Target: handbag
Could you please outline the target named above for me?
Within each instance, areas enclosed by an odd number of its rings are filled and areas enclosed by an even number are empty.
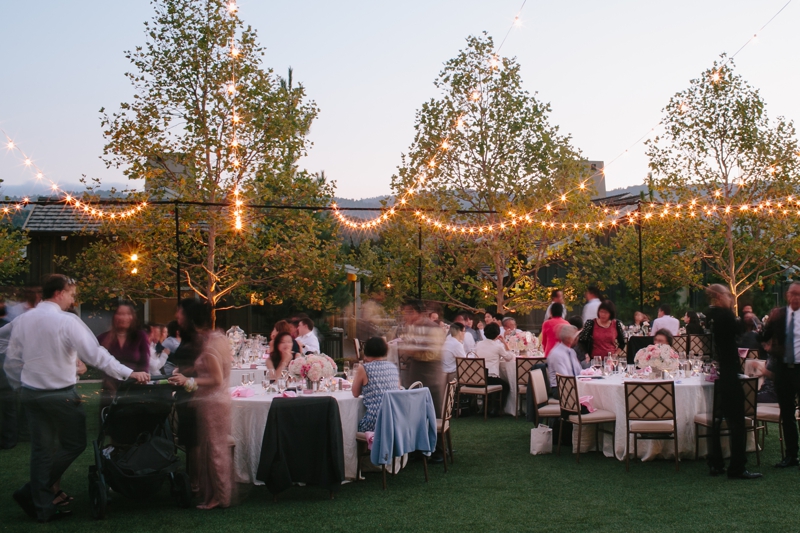
[[[548,454],[552,453],[552,429],[546,425],[540,424],[539,426],[531,429],[531,436],[530,453],[533,455]]]

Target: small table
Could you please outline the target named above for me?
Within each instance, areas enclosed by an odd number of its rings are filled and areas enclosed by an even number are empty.
[[[247,398],[232,398],[232,434],[236,443],[234,451],[234,466],[235,480],[240,483],[264,484],[256,479],[261,453],[261,449],[269,411],[272,401],[278,395],[273,393],[265,393],[260,385],[252,387],[256,394]],[[365,412],[362,398],[354,398],[351,391],[337,391],[330,393],[317,393],[313,395],[329,395],[336,399],[339,406],[342,429],[345,470],[345,478],[355,480],[358,462],[356,436],[358,424]]]

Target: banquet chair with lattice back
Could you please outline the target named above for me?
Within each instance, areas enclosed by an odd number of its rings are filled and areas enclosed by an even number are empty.
[[[462,394],[477,396],[482,396],[484,400],[484,420],[486,420],[489,407],[489,400],[492,395],[496,395],[499,409],[502,409],[502,385],[488,385],[488,374],[484,358],[470,358],[456,357],[457,365],[457,378],[458,384],[457,401],[460,406],[460,398]],[[457,419],[460,415],[460,408],[457,414]]]
[[[688,338],[689,352],[693,353],[697,355],[708,356],[712,356],[712,346],[711,335],[707,334],[701,334],[699,335],[689,335]]]
[[[450,422],[455,402],[455,393],[458,381],[454,380],[447,383],[445,392],[441,419],[437,419],[437,441],[440,445],[442,449],[444,462],[444,472],[447,472],[448,455],[449,455],[451,464],[454,463],[453,455],[452,436],[450,430]]]
[[[561,414],[560,406],[557,400],[553,400],[557,403],[552,403],[548,397],[544,374],[541,369],[535,369],[529,372],[529,382],[534,401],[532,401],[534,418],[534,426],[538,426],[543,419],[552,418],[559,418]]]
[[[517,388],[517,403],[515,411],[515,419],[517,419],[520,411],[521,411],[522,401],[527,395],[528,375],[532,368],[537,364],[545,362],[545,357],[516,357],[516,364]]]
[[[634,457],[638,457],[638,440],[673,440],[674,447],[676,472],[679,470],[679,456],[674,381],[626,381],[624,385],[625,389],[626,415],[626,443],[625,447],[626,465],[626,471],[629,471],[630,455],[629,445],[632,434],[634,439]]]
[[[606,430],[602,427],[603,423],[616,423],[616,415],[609,411],[598,409],[591,413],[581,414],[581,405],[575,376],[556,374],[561,414],[559,430],[559,435],[563,435],[563,429],[564,415],[569,416],[567,421],[578,427],[576,461],[580,461],[581,436],[584,425],[596,425],[595,443],[598,452],[603,454],[603,449],[600,444],[599,433],[610,434],[613,439],[614,432]],[[557,452],[560,456],[561,441],[560,437]]]
[[[672,347],[675,351],[679,353],[684,352],[682,353],[688,354],[689,350],[689,340],[687,335],[679,335],[674,337]]]

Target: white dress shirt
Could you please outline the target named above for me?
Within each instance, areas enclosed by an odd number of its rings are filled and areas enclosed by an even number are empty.
[[[466,356],[465,346],[459,341],[451,336],[448,336],[445,341],[442,348],[442,371],[447,374],[450,373],[455,373],[457,370],[457,363],[455,358],[458,357],[465,358]],[[465,340],[472,337],[470,335],[466,335]]]
[[[589,320],[597,318],[598,307],[602,304],[599,298],[593,298],[586,303],[583,309],[582,314],[582,319],[585,324]]]
[[[320,346],[318,337],[315,335],[313,331],[311,331],[303,335],[297,337],[296,340],[303,345],[303,353],[311,352],[320,353]]]
[[[478,358],[484,358],[489,377],[499,377],[499,368],[500,360],[509,361],[514,359],[514,354],[504,348],[503,344],[498,340],[491,340],[487,339],[477,343],[475,349],[476,354]]]
[[[674,336],[679,335],[680,329],[680,321],[676,318],[669,315],[665,315],[655,319],[652,324],[651,334],[655,335],[655,333],[661,329],[664,329],[670,332]]]
[[[794,336],[794,356],[796,364],[800,364],[800,309],[793,311],[790,306],[787,306],[786,311],[786,331],[788,332],[789,328],[793,326]],[[791,322],[792,317],[792,313],[794,313],[794,323]]]
[[[104,348],[100,346],[94,334],[76,315],[64,311],[54,302],[43,301],[34,309],[18,317],[11,323],[0,329],[0,350],[7,341],[7,349],[4,367],[9,383],[16,389],[23,387],[40,390],[57,390],[75,385],[77,379],[75,371],[78,357],[87,364],[99,369],[111,377],[122,380],[127,379],[133,371],[118,361]]]
[[[547,360],[548,374],[551,387],[557,387],[557,383],[556,374],[572,376],[579,376],[582,369],[577,357],[576,352],[561,342],[554,346],[550,352]]]
[[[463,343],[462,348],[465,353],[474,352],[476,343],[473,337],[469,332],[465,332],[464,340]]]

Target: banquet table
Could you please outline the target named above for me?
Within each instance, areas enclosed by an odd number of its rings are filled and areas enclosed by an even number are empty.
[[[516,372],[516,359],[512,359],[511,361],[500,361],[499,372],[500,377],[509,383],[509,393],[505,404],[503,408],[504,413],[514,416],[516,414],[518,391]]]
[[[264,393],[260,385],[252,387],[256,394],[247,398],[239,397],[232,398],[232,435],[236,443],[234,450],[234,469],[236,482],[243,483],[264,484],[256,479],[261,453],[263,437],[272,400],[279,395],[272,393]],[[357,471],[357,449],[356,436],[358,421],[363,417],[365,410],[362,398],[354,398],[350,391],[337,391],[329,393],[315,393],[314,396],[328,395],[336,398],[339,408],[342,427],[345,473],[346,479],[355,479]]]
[[[253,373],[254,375],[254,384],[260,387],[262,380],[265,380],[267,367],[264,365],[258,365],[255,369],[249,368],[232,368],[230,375],[229,386],[234,387],[242,384],[242,376]]]
[[[615,434],[612,444],[610,435],[600,434],[604,455],[621,460],[625,460],[626,420],[626,407],[623,381],[632,379],[619,376],[607,376],[599,379],[578,378],[578,392],[580,396],[593,396],[592,403],[594,408],[613,412],[616,416]],[[695,431],[694,418],[696,414],[710,412],[713,404],[713,384],[700,377],[675,379],[675,395],[679,452],[681,457],[695,459]],[[644,461],[660,458],[674,458],[674,444],[671,440],[639,440],[638,449],[638,457]],[[581,452],[594,449],[595,433],[593,426],[585,426]],[[706,456],[708,439],[701,439],[699,445],[699,456]],[[748,451],[755,451],[755,441],[752,433],[748,433]],[[724,437],[721,442],[724,456],[729,456],[728,438]],[[573,431],[573,452],[577,451],[577,431]],[[630,451],[633,452],[633,438],[631,438]]]

